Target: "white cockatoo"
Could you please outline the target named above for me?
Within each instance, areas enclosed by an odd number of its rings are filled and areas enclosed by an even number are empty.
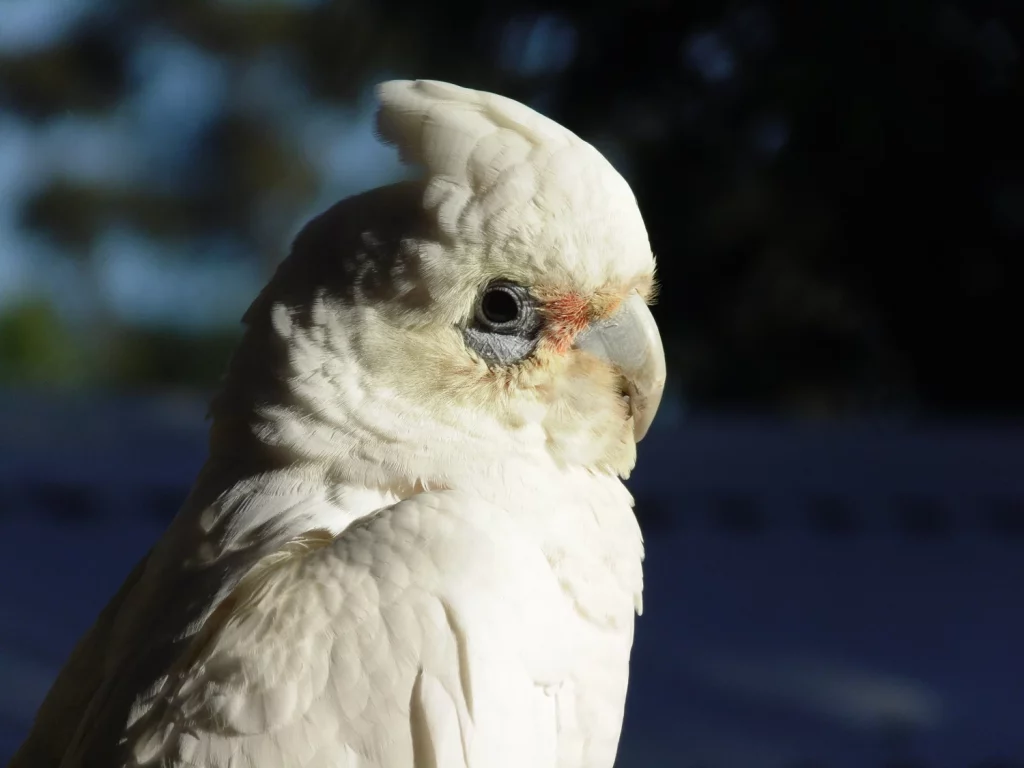
[[[118,768],[130,766],[201,766],[205,768],[520,768],[613,766],[621,727],[635,614],[641,607],[643,546],[624,478],[657,407],[665,377],[664,352],[650,311],[654,263],[642,218],[628,184],[592,146],[547,118],[508,98],[432,81],[392,81],[379,86],[378,132],[425,175],[342,201],[306,225],[280,269],[246,314],[246,332],[212,408],[210,456],[181,512],[77,646],[46,699],[11,768]]]

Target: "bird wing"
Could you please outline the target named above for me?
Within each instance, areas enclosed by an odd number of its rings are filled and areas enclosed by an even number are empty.
[[[418,495],[356,523],[339,536],[311,530],[256,564],[198,631],[155,688],[138,697],[126,724],[109,722],[120,710],[104,711],[101,702],[76,737],[61,766],[66,768],[96,765],[141,766],[334,766],[341,768],[556,766],[559,721],[572,715],[566,689],[565,601],[547,560],[502,510],[461,493],[446,491]]]
[[[298,485],[290,475],[282,475],[278,482],[267,484],[268,492],[252,496],[243,492],[222,495],[211,506],[192,509],[187,505],[158,544],[138,564],[75,647],[37,712],[31,731],[8,764],[8,768],[53,768],[74,763],[70,756],[87,740],[92,750],[114,748],[131,707],[163,685],[166,670],[171,666],[252,566],[325,516],[341,528],[357,515],[348,515],[333,502],[331,489]],[[105,751],[98,765],[111,766],[113,752]],[[243,506],[248,524],[239,524],[238,506]]]

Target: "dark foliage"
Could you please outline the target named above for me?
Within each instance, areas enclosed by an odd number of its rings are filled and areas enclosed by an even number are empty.
[[[1024,409],[1024,369],[1018,363],[1024,210],[1022,11],[1015,3],[864,0],[857,2],[641,2],[548,4],[384,1],[268,5],[170,0],[137,0],[108,8],[54,48],[0,60],[0,102],[38,121],[69,111],[111,110],[132,81],[127,54],[138,34],[161,28],[227,58],[236,69],[267,49],[285,53],[310,95],[342,104],[353,99],[370,79],[385,76],[430,77],[493,90],[527,101],[591,140],[621,166],[633,185],[647,219],[664,289],[657,313],[669,339],[674,373],[690,399],[702,405],[838,413],[892,407],[950,414],[1019,415]],[[263,118],[226,107],[200,135],[189,172],[168,189],[103,190],[63,182],[42,191],[24,210],[25,221],[74,249],[112,220],[128,218],[155,237],[173,239],[228,232],[258,257],[261,246],[252,213],[267,195],[307,200],[315,187],[315,163],[292,156]]]

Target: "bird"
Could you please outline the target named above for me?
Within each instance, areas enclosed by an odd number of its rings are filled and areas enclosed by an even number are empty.
[[[210,408],[209,455],[181,509],[79,642],[54,683],[9,768],[524,768],[611,768],[618,751],[636,616],[642,612],[643,539],[626,484],[665,387],[665,352],[650,307],[656,291],[655,260],[638,203],[626,180],[596,148],[556,122],[509,98],[436,80],[393,80],[377,85],[377,133],[418,174],[343,200],[309,221],[243,318],[244,332]]]

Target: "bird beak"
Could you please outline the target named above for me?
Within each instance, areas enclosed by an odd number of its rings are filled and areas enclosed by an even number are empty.
[[[645,301],[638,293],[634,292],[623,303],[617,312],[610,317],[592,324],[580,333],[575,340],[575,347],[608,361],[617,367],[625,377],[632,416],[635,440],[639,442],[646,434],[655,416],[663,393],[666,375],[665,355],[658,327]]]

